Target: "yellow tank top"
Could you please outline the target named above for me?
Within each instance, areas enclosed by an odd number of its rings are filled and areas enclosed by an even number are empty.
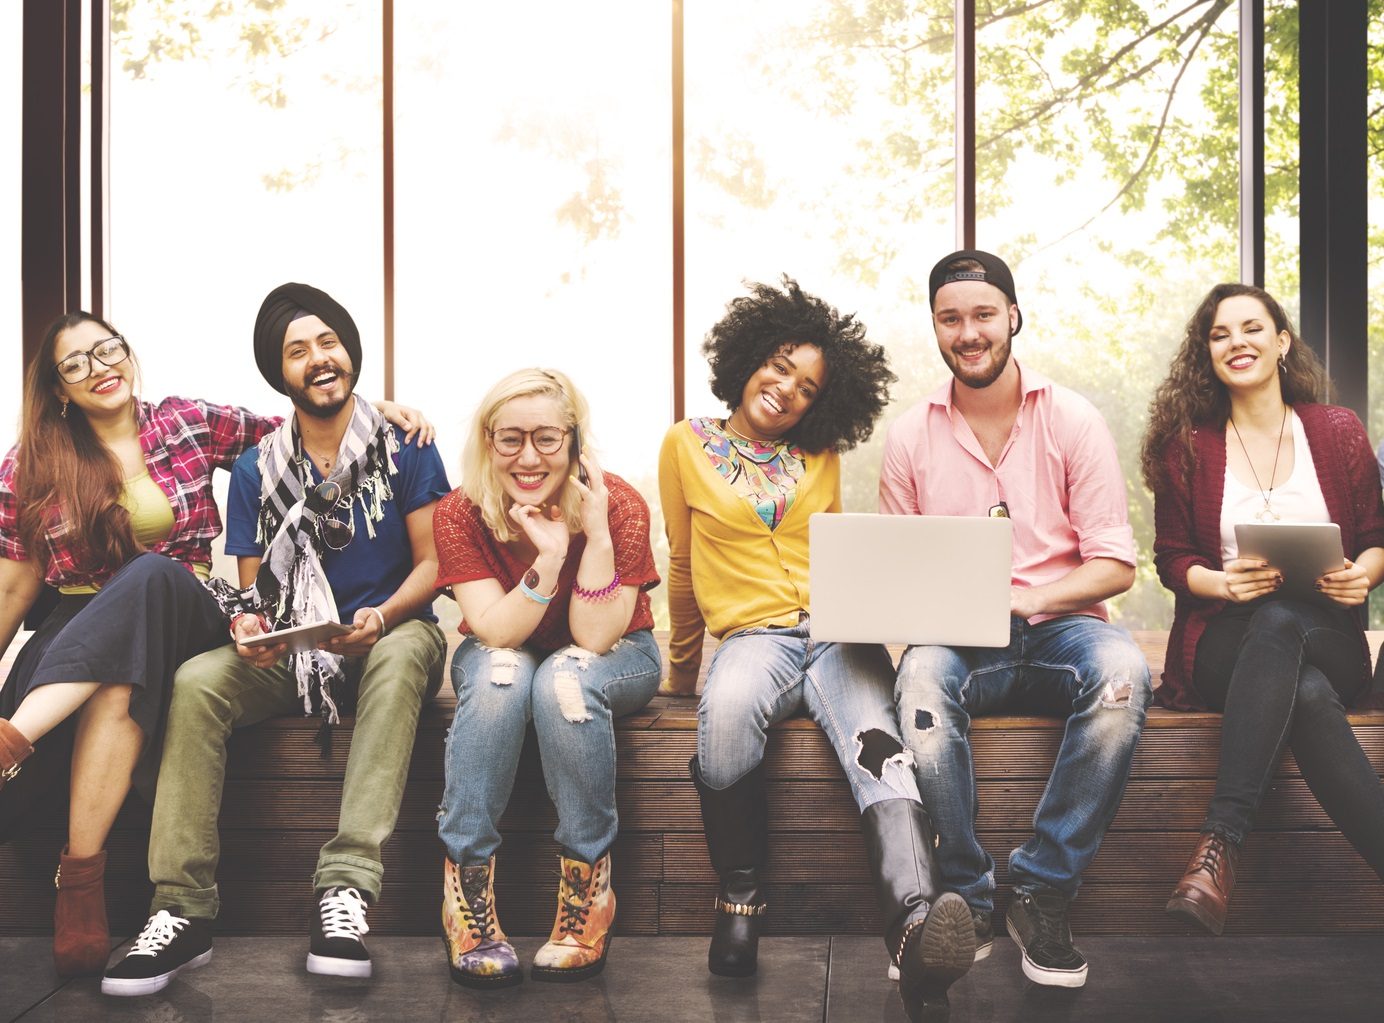
[[[149,548],[169,535],[174,524],[174,512],[168,497],[154,481],[147,470],[138,476],[126,480],[118,503],[130,513],[132,526],[135,538],[144,548]],[[59,588],[62,594],[86,594],[98,592],[96,586],[73,586]],[[199,577],[205,579],[209,573],[207,567],[194,564],[193,569]]]

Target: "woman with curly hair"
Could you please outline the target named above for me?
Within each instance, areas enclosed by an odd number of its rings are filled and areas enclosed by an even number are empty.
[[[698,753],[689,765],[700,799],[709,854],[721,881],[708,960],[710,972],[738,977],[755,973],[759,930],[767,907],[762,888],[767,832],[763,760],[768,726],[802,709],[824,729],[846,773],[859,808],[890,952],[900,960],[905,1004],[920,999],[923,988],[942,990],[970,965],[974,939],[969,911],[957,895],[940,895],[932,871],[933,840],[911,770],[871,772],[862,766],[868,744],[881,763],[903,752],[893,702],[894,671],[883,646],[812,642],[809,631],[808,519],[815,512],[840,512],[840,454],[869,437],[895,380],[881,347],[867,342],[865,326],[784,278],[783,290],[761,283],[731,303],[702,346],[710,364],[713,394],[731,409],[729,417],[690,418],[673,426],[664,439],[660,460],[660,489],[669,542],[670,674],[663,692],[694,696],[705,630],[721,641],[711,661],[699,708]],[[963,965],[937,951],[967,943]]]
[[[1242,283],[1213,287],[1193,315],[1167,377],[1155,393],[1142,452],[1143,477],[1155,496],[1157,569],[1177,604],[1157,700],[1170,709],[1224,711],[1217,783],[1195,850],[1166,910],[1221,934],[1242,848],[1285,742],[1323,808],[1372,867],[1384,877],[1384,789],[1347,721],[1344,708],[1370,688],[1369,657],[1360,614],[1369,591],[1384,578],[1384,517],[1378,472],[1365,431],[1352,411],[1319,402],[1330,390],[1325,373],[1312,351],[1300,341],[1278,302],[1265,291]],[[1318,600],[1281,594],[1281,571],[1264,560],[1239,557],[1234,526],[1254,522],[1335,522],[1340,528],[1346,565],[1317,579]]]

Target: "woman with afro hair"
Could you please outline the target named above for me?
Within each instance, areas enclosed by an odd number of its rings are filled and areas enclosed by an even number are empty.
[[[708,963],[711,973],[738,976],[755,973],[759,929],[768,907],[761,887],[767,834],[763,757],[769,725],[802,710],[824,729],[843,766],[858,805],[889,950],[901,973],[901,993],[911,1015],[929,992],[940,994],[970,966],[975,938],[969,910],[959,895],[942,893],[933,877],[933,838],[911,771],[892,758],[903,752],[893,701],[894,671],[884,646],[813,642],[809,633],[808,520],[816,512],[840,512],[840,455],[869,437],[895,379],[882,348],[867,341],[865,326],[784,278],[782,289],[760,283],[732,302],[704,341],[714,395],[730,408],[730,416],[693,418],[675,424],[664,438],[660,459],[660,490],[669,543],[670,671],[663,693],[694,696],[705,631],[719,639],[699,705],[698,753],[689,766],[700,798],[709,854],[721,881]]]

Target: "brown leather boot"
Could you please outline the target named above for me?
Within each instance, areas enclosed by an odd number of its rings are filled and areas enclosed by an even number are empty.
[[[14,778],[19,772],[21,763],[34,752],[33,746],[26,737],[13,726],[8,719],[0,718],[0,788],[3,788],[6,782]]]
[[[1220,935],[1224,929],[1229,899],[1235,883],[1235,868],[1239,849],[1221,834],[1203,834],[1189,861],[1187,869],[1166,906],[1167,912],[1199,924],[1214,935]]]
[[[607,852],[594,865],[562,856],[557,915],[549,940],[535,955],[531,976],[533,980],[562,982],[582,980],[596,975],[603,969],[609,949],[617,900],[610,885],[611,857]]]
[[[58,974],[64,977],[101,974],[105,969],[111,948],[104,895],[104,871],[107,855],[104,850],[94,856],[82,858],[70,857],[64,848],[55,880],[57,895],[54,914],[54,958]]]

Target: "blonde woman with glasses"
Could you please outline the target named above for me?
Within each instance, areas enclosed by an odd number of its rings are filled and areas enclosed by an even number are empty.
[[[463,486],[441,501],[434,515],[440,586],[450,586],[463,614],[463,640],[450,665],[458,701],[446,751],[446,787],[438,828],[446,849],[443,921],[452,978],[466,987],[497,988],[521,982],[521,967],[496,915],[494,888],[499,819],[509,800],[527,724],[535,727],[547,789],[556,803],[561,851],[557,914],[550,939],[537,953],[530,973],[536,981],[574,981],[596,975],[604,968],[615,911],[610,849],[616,835],[614,719],[644,707],[658,688],[661,665],[647,591],[659,583],[651,554],[649,508],[633,486],[600,468],[583,439],[588,436],[588,403],[564,373],[526,368],[501,379],[481,401],[465,446]]]

